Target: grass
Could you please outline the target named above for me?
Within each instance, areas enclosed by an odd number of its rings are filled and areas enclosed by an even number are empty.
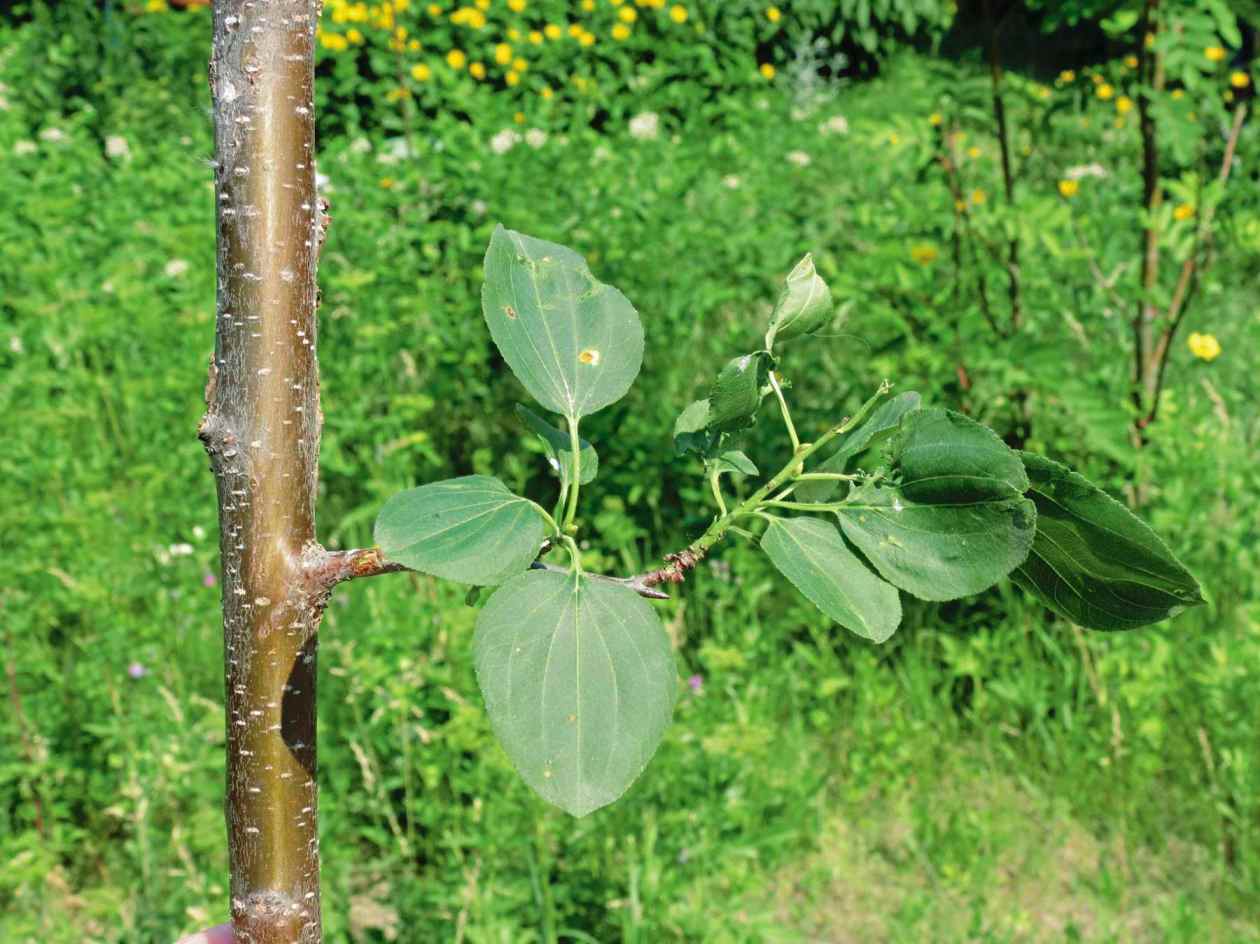
[[[1084,635],[1034,609],[1008,586],[966,603],[908,607],[905,628],[884,648],[843,635],[779,582],[750,548],[731,545],[662,610],[684,676],[703,676],[701,692],[684,694],[660,754],[621,803],[581,822],[542,806],[519,781],[490,734],[471,671],[471,610],[459,590],[408,574],[338,593],[322,630],[320,760],[326,925],[329,941],[426,940],[492,941],[1259,940],[1260,870],[1254,724],[1260,644],[1253,570],[1256,431],[1245,364],[1224,358],[1220,375],[1179,373],[1171,413],[1181,433],[1151,447],[1140,460],[1159,486],[1148,515],[1203,575],[1214,605],[1162,627],[1126,635]],[[0,239],[23,250],[0,261],[0,411],[11,420],[0,443],[0,528],[8,558],[0,599],[11,709],[0,717],[0,940],[24,942],[163,942],[224,917],[226,860],[221,819],[223,729],[213,487],[194,434],[212,329],[212,197],[196,155],[209,153],[205,116],[144,87],[114,113],[131,138],[132,161],[113,161],[72,119],[0,188]],[[666,454],[671,417],[696,389],[696,363],[749,337],[777,277],[809,245],[834,272],[866,241],[902,246],[922,235],[880,196],[890,182],[862,171],[881,131],[922,117],[886,114],[890,89],[915,88],[923,76],[911,65],[823,106],[850,119],[851,139],[823,135],[819,120],[790,123],[785,102],[732,99],[721,134],[681,126],[654,143],[612,132],[598,161],[583,138],[495,163],[452,131],[450,148],[478,154],[432,181],[336,140],[325,142],[336,218],[323,266],[324,533],[329,543],[362,543],[382,497],[398,487],[460,471],[493,472],[540,495],[547,482],[506,407],[518,394],[490,352],[475,306],[480,252],[495,218],[588,248],[600,276],[624,288],[646,314],[649,362],[632,398],[591,423],[604,470],[589,491],[590,567],[634,570],[704,523],[699,476]],[[947,399],[957,394],[935,338],[874,304],[852,317],[852,335],[803,355],[799,398],[852,403],[885,370]],[[1068,449],[1092,404],[1054,400],[1064,361],[1023,363],[1039,393],[1041,436]],[[0,153],[37,132],[12,112],[0,114]],[[933,184],[910,177],[890,199],[900,206],[937,198]],[[1219,311],[1241,312],[1248,303],[1243,287],[1214,300]],[[572,184],[540,202],[536,190],[549,174]],[[749,445],[754,458],[772,449],[767,422]],[[796,148],[813,155],[807,168],[784,158]]]

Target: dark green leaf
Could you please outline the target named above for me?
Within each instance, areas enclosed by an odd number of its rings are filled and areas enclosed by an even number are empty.
[[[832,315],[832,300],[829,288],[816,273],[811,253],[800,260],[787,277],[784,288],[772,314],[766,340],[767,349],[771,349],[775,341],[786,341],[815,332],[827,324]]]
[[[527,569],[537,555],[545,533],[544,520],[532,503],[510,492],[498,478],[474,475],[433,483],[396,494],[387,501],[376,520],[374,539],[387,558],[421,572],[467,584],[497,584]]]
[[[474,642],[477,676],[495,733],[523,778],[541,797],[579,817],[616,800],[642,771],[656,749],[672,713],[678,682],[668,639],[653,609],[637,593],[607,581],[579,574],[534,570],[515,578],[497,589],[479,616]]]
[[[483,313],[497,346],[518,379],[544,407],[574,421],[616,401],[626,393],[640,369],[644,344],[642,325],[632,305],[619,291],[594,279],[581,255],[561,246],[498,227],[494,231],[485,259],[485,281],[482,295]]]
[[[1120,504],[1068,467],[1029,453],[1020,453],[1032,483],[1030,495],[1037,508],[1036,534],[1029,558],[1012,574],[1015,581],[1049,608],[1080,625],[1096,629],[1119,630],[1135,628],[1172,617],[1186,607],[1204,603],[1197,580],[1178,561],[1157,534]]]
[[[891,437],[896,430],[903,416],[920,409],[921,399],[917,392],[906,392],[888,400],[875,409],[865,423],[839,439],[839,448],[812,471],[828,473],[844,473],[853,458]],[[799,484],[795,492],[798,500],[808,502],[824,502],[829,500],[834,493],[838,483],[823,481],[806,481]]]
[[[958,414],[937,408],[905,413],[888,448],[890,463],[886,484],[867,483],[854,490],[837,513],[844,532],[887,581],[925,600],[947,600],[980,592],[1000,580],[1026,559],[1035,533],[1036,511],[1033,503],[1021,495],[1028,485],[1022,462],[992,431]]]
[[[706,398],[692,403],[677,417],[674,430],[674,440],[675,450],[678,455],[691,451],[707,456],[717,443],[719,434],[710,429],[710,401]]]
[[[893,634],[902,618],[898,591],[873,573],[848,546],[835,526],[826,521],[807,517],[788,518],[776,518],[771,521],[762,537],[760,545],[780,572],[804,595],[827,616],[864,638],[880,644]]]
[[[571,440],[569,434],[551,424],[522,404],[517,404],[516,411],[521,420],[537,434],[543,443],[550,467],[563,483],[568,483],[572,466]],[[584,439],[579,439],[579,454],[580,484],[585,485],[594,479],[598,472],[598,456],[592,446]]]
[[[772,357],[765,351],[759,351],[732,359],[723,367],[714,383],[710,393],[709,426],[723,432],[738,430],[752,424],[759,406],[772,364]]]

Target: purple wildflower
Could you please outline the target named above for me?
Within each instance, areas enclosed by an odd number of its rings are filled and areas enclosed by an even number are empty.
[[[138,680],[143,678],[149,674],[149,670],[142,664],[138,662],[132,662],[128,667],[127,671],[129,676],[134,680]]]
[[[693,674],[688,679],[688,685],[694,694],[700,694],[703,686],[703,676],[697,674]]]
[[[215,587],[217,580],[213,573],[207,571],[203,576],[202,583],[204,587],[208,588]]]

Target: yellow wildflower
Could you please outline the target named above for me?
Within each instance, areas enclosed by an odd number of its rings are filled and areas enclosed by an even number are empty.
[[[364,41],[364,37],[361,31],[356,28],[350,28],[345,35],[346,40],[351,44],[356,45],[361,45]]]
[[[981,205],[985,203],[987,199],[987,194],[983,189],[977,188],[973,190],[971,197],[971,202],[976,205]]]
[[[622,7],[618,12],[619,19],[626,23],[633,23],[637,18],[637,11],[631,7]]]
[[[1071,199],[1077,195],[1080,187],[1079,180],[1071,179],[1061,179],[1057,185],[1060,195],[1066,199]]]
[[[1066,84],[1071,83],[1075,80],[1076,76],[1075,72],[1072,70],[1063,70],[1059,75],[1059,82]]]
[[[1173,216],[1176,221],[1184,221],[1193,217],[1195,213],[1195,208],[1193,204],[1185,203],[1180,203],[1173,209]]]
[[[166,0],[148,0],[145,10],[150,13],[156,13],[165,11],[167,8]]]
[[[1199,359],[1210,362],[1220,355],[1222,349],[1218,340],[1212,334],[1195,332],[1190,334],[1187,344],[1192,354]]]
[[[529,32],[528,37],[529,42],[536,45],[542,44],[544,40],[544,35],[539,31],[533,30]]]
[[[1126,67],[1132,69],[1136,69],[1138,66],[1138,59],[1136,55],[1131,54],[1126,56],[1123,61]]]
[[[762,63],[758,68],[760,75],[767,80],[771,80],[775,77],[776,71],[775,67],[770,63]]]
[[[432,70],[427,64],[421,63],[417,63],[411,67],[410,74],[417,81],[428,81],[432,76]]]
[[[475,0],[476,5],[479,9],[483,11],[488,10],[491,4],[491,0]]]
[[[578,38],[579,44],[584,47],[588,47],[592,45],[596,42],[596,38],[594,34],[584,31]]]
[[[410,90],[404,87],[396,87],[387,92],[386,97],[389,102],[396,102],[411,96]]]
[[[507,0],[507,4],[510,10],[517,13],[523,12],[526,7],[526,0]]]
[[[525,59],[518,57],[512,61],[512,70],[518,72],[525,72],[529,68],[529,64]]]
[[[440,17],[442,14],[442,8],[436,4],[430,4],[427,9],[428,14],[432,17]]]
[[[507,30],[505,35],[508,40],[512,42],[520,41],[521,35],[520,31],[513,27]]]
[[[960,213],[965,213],[967,209],[967,205],[965,201],[961,200],[955,200],[954,205],[956,211]]]
[[[619,41],[623,41],[629,38],[631,31],[630,27],[623,23],[616,23],[612,29],[611,34],[614,39]]]
[[[525,124],[526,120],[526,115],[522,112],[518,111],[514,113],[513,119],[516,124]]]
[[[934,112],[929,117],[929,123],[933,126],[940,126],[943,122],[943,116],[938,112]]]
[[[1171,93],[1171,98],[1174,100],[1179,100],[1184,97],[1184,90],[1180,89],[1174,89]]]
[[[342,51],[348,48],[348,42],[344,36],[334,33],[326,33],[321,36],[321,45],[325,48],[331,51]]]
[[[379,184],[383,189],[392,189],[395,185],[395,180],[390,177],[385,177],[380,179]]]
[[[486,76],[487,72],[485,65],[479,61],[475,61],[469,65],[469,72],[476,80],[484,80]]]
[[[1090,80],[1096,85],[1100,85],[1104,83],[1105,79],[1102,75],[1097,73],[1094,73],[1089,75]]]
[[[583,27],[579,24],[575,23],[568,26],[568,33],[570,37],[576,39],[580,37],[584,31]]]
[[[1115,104],[1116,111],[1122,115],[1127,113],[1133,108],[1134,102],[1128,97],[1123,95],[1116,99]]]
[[[910,255],[913,261],[921,265],[926,266],[931,264],[938,258],[939,252],[936,246],[928,243],[920,243],[913,245],[910,249]]]
[[[670,8],[669,16],[672,21],[679,24],[685,23],[688,17],[688,12],[684,6],[676,5]]]
[[[545,85],[540,90],[540,96],[546,100],[553,99],[554,93],[551,87]]]
[[[561,38],[563,34],[561,27],[555,24],[547,24],[544,28],[544,33],[548,39],[556,40]]]
[[[512,47],[506,43],[500,43],[495,46],[494,56],[496,63],[500,65],[506,65],[510,63],[513,57]]]
[[[1230,76],[1230,84],[1236,88],[1246,88],[1250,83],[1250,77],[1246,72],[1240,71],[1233,71]]]
[[[451,49],[446,56],[446,61],[451,68],[457,70],[463,69],[467,62],[466,54],[458,49]]]
[[[582,10],[586,12],[592,12],[595,8],[595,0],[582,0],[581,5]]]
[[[1105,82],[1098,86],[1096,93],[1097,97],[1103,100],[1110,100],[1114,95],[1114,87]]]
[[[777,23],[781,18],[781,11],[775,6],[771,6],[766,9],[765,14],[766,18],[772,23]]]
[[[981,149],[977,146],[973,146],[967,149],[967,156],[972,159],[975,159],[981,157]]]
[[[505,76],[505,82],[509,87],[513,87],[519,84],[520,78],[519,74],[513,71],[509,71]]]
[[[1204,49],[1204,55],[1210,62],[1217,63],[1221,62],[1226,58],[1227,54],[1225,49],[1219,46],[1209,46]]]

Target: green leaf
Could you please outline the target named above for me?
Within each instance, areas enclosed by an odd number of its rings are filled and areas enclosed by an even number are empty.
[[[1030,486],[1023,462],[992,430],[958,413],[938,408],[929,408],[906,414],[900,422],[889,450],[890,457],[900,472],[903,489],[914,500],[963,503],[991,495],[1004,498],[1022,494]]]
[[[525,570],[536,557],[545,533],[545,523],[534,504],[510,492],[496,477],[473,475],[429,484],[393,495],[385,504],[375,522],[374,539],[386,557],[415,570],[446,579],[473,584],[497,584]]]
[[[827,616],[859,635],[876,643],[882,643],[894,633],[901,619],[900,599],[896,589],[873,573],[848,546],[835,526],[826,521],[809,517],[773,518],[761,539],[761,546],[777,569],[804,595]]]
[[[757,467],[746,454],[738,450],[727,450],[713,460],[713,467],[717,469],[718,474],[733,473],[750,476],[755,476],[759,474]]]
[[[476,671],[491,723],[504,749],[527,784],[548,801],[578,817],[617,800],[642,771],[657,748],[673,710],[678,679],[666,633],[652,608],[633,591],[590,575],[533,570],[513,579],[495,591],[478,618],[474,642]]]
[[[571,440],[569,434],[554,426],[522,404],[516,404],[516,411],[519,418],[537,434],[543,443],[551,470],[567,485],[569,480],[572,463]],[[584,485],[595,479],[598,472],[598,455],[592,446],[584,439],[579,439],[579,483]]]
[[[640,370],[644,345],[643,330],[635,309],[621,292],[594,279],[582,256],[564,247],[498,227],[494,231],[485,259],[485,281],[482,294],[483,313],[495,342],[516,377],[544,407],[574,421],[622,398]]]
[[[732,359],[721,370],[711,389],[708,426],[723,432],[734,431],[751,425],[762,399],[763,392],[773,360],[767,351],[759,351]]]
[[[681,455],[691,451],[707,456],[718,442],[719,434],[709,428],[710,424],[711,406],[708,398],[690,403],[676,419],[673,436],[676,454]]]
[[[866,422],[839,439],[839,448],[812,471],[827,473],[844,473],[849,463],[854,457],[891,437],[896,430],[903,416],[920,409],[921,399],[917,392],[906,392],[884,402],[872,412]],[[823,481],[805,481],[796,486],[795,496],[802,502],[827,502],[834,493],[838,483]]]
[[[772,314],[766,340],[766,348],[771,349],[775,341],[786,341],[815,332],[827,324],[832,314],[832,297],[828,287],[815,270],[812,254],[806,254],[797,264],[787,277],[784,288]]]
[[[1021,461],[992,431],[956,413],[930,408],[904,414],[889,447],[890,466],[886,484],[869,482],[854,490],[837,512],[843,531],[887,581],[925,600],[948,600],[980,592],[1000,580],[1026,559],[1036,530],[1036,508],[1022,493],[1029,483]]]
[[[1030,495],[1038,510],[1036,534],[1029,558],[1013,573],[1013,579],[1050,609],[1084,627],[1111,630],[1131,629],[1172,617],[1185,608],[1204,603],[1198,583],[1156,534],[1119,502],[1064,465],[1027,453],[1020,453],[1032,483]]]

